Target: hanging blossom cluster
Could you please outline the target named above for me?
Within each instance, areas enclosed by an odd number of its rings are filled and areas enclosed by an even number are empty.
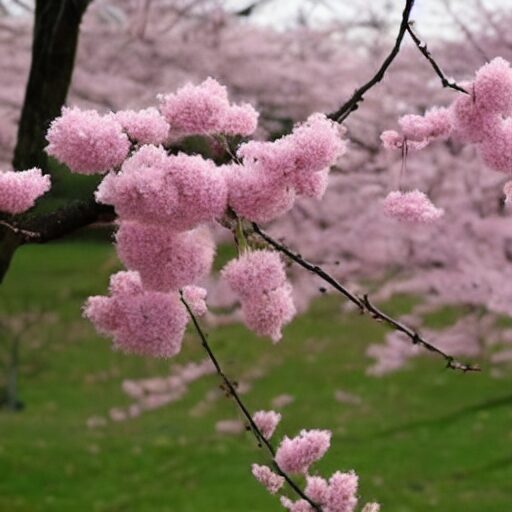
[[[437,221],[444,214],[444,210],[436,207],[433,204],[425,194],[417,189],[409,192],[391,191],[384,200],[383,204],[385,213],[390,216],[403,222],[412,224],[419,223],[429,223]]]
[[[204,136],[206,141],[216,145],[220,136],[229,145],[228,136],[249,136],[256,130],[258,114],[252,106],[231,104],[225,87],[210,78],[198,85],[186,85],[175,93],[159,97],[159,108],[103,114],[76,108],[64,108],[61,116],[53,121],[48,131],[48,153],[67,165],[71,171],[84,174],[106,174],[96,190],[96,201],[114,206],[117,217],[116,247],[119,258],[128,270],[112,276],[108,296],[90,297],[84,308],[84,313],[102,333],[113,338],[114,347],[126,352],[161,357],[171,357],[180,351],[187,320],[186,303],[197,315],[206,313],[206,290],[198,286],[210,271],[215,254],[215,246],[207,225],[234,212],[240,221],[268,221],[289,211],[298,195],[320,198],[325,191],[329,169],[346,150],[339,126],[321,114],[316,114],[294,129],[292,133],[273,142],[248,142],[241,144],[232,163],[220,165],[202,156],[177,152],[174,143],[187,136]],[[287,280],[284,265],[277,253],[267,250],[254,250],[247,241],[236,259],[227,264],[221,274],[240,299],[244,320],[250,330],[278,341],[282,335],[282,329],[295,315],[291,286]]]
[[[292,285],[287,281],[284,266],[278,253],[267,250],[245,251],[238,259],[230,261],[222,271],[222,275],[239,298],[246,325],[257,334],[270,337],[275,343],[282,338],[281,327],[290,322],[296,313],[292,298]]]
[[[34,168],[29,170],[16,172],[14,171],[0,171],[0,212],[14,215],[22,213],[33,207],[37,199],[48,191],[51,186],[50,177],[47,175],[43,175],[41,169]]]
[[[85,305],[85,315],[93,321],[99,332],[113,337],[115,347],[121,349],[126,352],[138,354],[149,354],[156,357],[171,357],[180,351],[183,336],[188,319],[187,311],[181,302],[177,293],[167,293],[144,289],[139,274],[134,271],[121,271],[111,277],[109,289],[110,293],[109,297],[98,296],[90,297]]]
[[[326,454],[330,446],[331,432],[327,430],[302,430],[299,435],[293,438],[284,437],[277,448],[274,460],[281,472],[304,475],[306,480],[304,495],[325,512],[354,512],[357,506],[358,476],[352,471],[343,473],[338,470],[328,479],[310,473],[311,466]],[[266,465],[252,464],[252,475],[273,495],[279,493],[285,485],[285,478]],[[282,416],[274,411],[258,411],[253,417],[254,422],[267,440],[271,437]],[[282,506],[291,512],[315,512],[312,506],[305,498],[293,501],[283,494],[280,498]],[[375,503],[369,503],[363,508],[363,512],[378,512],[380,507]]]
[[[480,68],[476,73],[473,81],[463,84],[468,93],[459,95],[448,108],[435,108],[426,112],[425,116],[407,115],[398,120],[402,133],[391,130],[381,133],[381,139],[385,148],[399,150],[404,154],[410,149],[421,150],[433,141],[451,136],[463,142],[475,144],[484,163],[493,170],[512,175],[512,69],[506,60],[498,57]],[[385,199],[384,207],[387,214],[402,221],[411,222],[430,222],[438,219],[443,212],[435,207],[426,196],[417,191],[407,193],[393,192]],[[509,201],[511,185],[507,184],[504,190],[507,202]]]

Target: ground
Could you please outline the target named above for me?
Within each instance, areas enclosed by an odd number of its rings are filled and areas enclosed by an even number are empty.
[[[20,395],[26,406],[20,413],[0,412],[0,510],[11,512],[117,512],[258,512],[280,510],[277,500],[266,493],[250,475],[251,462],[266,463],[266,456],[248,433],[233,435],[216,433],[215,422],[239,417],[231,401],[221,397],[199,416],[191,414],[207,393],[220,385],[216,376],[205,377],[191,385],[189,393],[178,402],[125,422],[109,422],[103,427],[89,428],[86,421],[93,416],[107,416],[110,408],[131,403],[120,387],[124,379],[168,374],[170,363],[126,356],[111,351],[109,342],[99,337],[79,313],[86,296],[104,292],[111,272],[119,266],[109,244],[88,236],[42,246],[21,248],[0,291],[1,315],[30,310],[57,312],[56,318],[36,328],[21,350]],[[358,315],[340,312],[340,299],[330,295],[317,300],[309,312],[299,317],[286,331],[282,342],[274,346],[267,340],[257,338],[237,324],[211,330],[210,342],[231,378],[241,378],[256,367],[264,370],[244,397],[252,411],[269,407],[274,396],[287,393],[295,400],[282,409],[283,420],[276,435],[294,435],[302,428],[329,428],[333,430],[332,448],[316,469],[322,472],[355,469],[360,475],[360,495],[364,501],[380,500],[384,512],[507,512],[512,504],[512,377],[493,378],[483,360],[483,373],[461,374],[444,369],[442,361],[428,357],[418,359],[399,372],[382,378],[367,377],[365,371],[370,361],[364,356],[367,345],[383,339],[385,328]],[[198,361],[203,358],[200,345],[191,331],[177,362]],[[386,305],[394,312],[406,311],[410,302],[399,297]],[[442,323],[444,311],[433,320]],[[7,334],[2,332],[3,348],[7,343]]]

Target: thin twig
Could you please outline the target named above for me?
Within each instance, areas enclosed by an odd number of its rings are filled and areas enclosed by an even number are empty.
[[[355,91],[351,98],[346,102],[336,111],[328,115],[329,118],[341,123],[354,111],[358,108],[359,104],[364,98],[364,94],[383,79],[387,70],[400,51],[401,44],[407,29],[412,8],[414,4],[414,0],[406,0],[406,4],[402,14],[402,18],[400,26],[393,48],[384,61],[375,75],[366,83]]]
[[[459,85],[452,79],[447,78],[438,64],[434,59],[428,48],[426,43],[420,39],[421,38],[417,35],[412,27],[413,23],[407,23],[407,31],[411,37],[419,51],[420,51],[431,65],[437,75],[440,79],[443,87],[447,87],[462,93],[469,94],[464,88]]]
[[[365,307],[363,301],[344,286],[332,276],[325,271],[319,266],[304,259],[300,254],[296,253],[283,244],[274,239],[260,228],[255,222],[252,225],[255,232],[262,238],[280,252],[284,254],[304,268],[320,277],[358,307],[363,314]]]
[[[22,235],[24,241],[32,241],[36,240],[40,238],[40,234],[39,233],[23,229],[11,224],[6,221],[0,220],[0,225],[5,227],[17,235]]]
[[[259,227],[255,222],[252,225],[254,232],[258,235],[276,250],[284,254],[296,263],[307,270],[315,274],[328,283],[339,292],[359,308],[360,312],[365,314],[369,314],[371,318],[385,323],[394,329],[408,336],[412,343],[423,347],[431,352],[435,353],[445,359],[447,368],[458,370],[465,372],[472,371],[480,371],[480,367],[475,365],[460,362],[453,357],[431,343],[421,336],[418,332],[380,310],[372,303],[367,295],[359,297],[350,291],[332,276],[320,267],[309,262],[301,256],[273,238]]]
[[[267,438],[263,434],[254,421],[251,414],[239,395],[234,385],[224,372],[212,350],[208,342],[206,334],[201,327],[196,317],[188,304],[185,300],[180,292],[181,301],[187,310],[203,347],[233,399],[247,421],[253,434],[257,441],[259,446],[264,446],[269,453],[272,459],[272,464],[276,472],[283,477],[288,484],[297,494],[300,498],[305,500],[318,512],[322,512],[322,508],[307,496],[285,471],[283,471],[275,460],[275,450],[273,446]]]

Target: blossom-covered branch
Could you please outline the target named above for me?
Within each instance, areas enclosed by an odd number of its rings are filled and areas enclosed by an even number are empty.
[[[248,423],[251,431],[255,437],[259,446],[265,447],[272,459],[272,464],[276,472],[285,479],[288,484],[299,497],[307,502],[316,511],[321,512],[322,508],[308,497],[285,471],[283,471],[275,459],[276,451],[273,446],[257,425],[247,407],[243,402],[234,385],[224,372],[210,346],[208,342],[207,337],[200,325],[192,309],[180,293],[182,303],[183,303],[192,321],[194,327],[203,347],[207,353],[217,372],[226,387],[229,394],[233,399]]]
[[[406,4],[402,14],[401,22],[395,42],[391,51],[386,58],[375,75],[367,82],[355,91],[351,98],[346,102],[337,110],[328,115],[329,118],[341,123],[354,111],[358,109],[359,104],[364,98],[365,93],[383,79],[387,70],[398,54],[409,23],[409,20],[414,2],[414,0],[406,0]]]
[[[422,337],[418,332],[383,312],[372,303],[366,294],[361,298],[354,294],[319,266],[309,262],[300,255],[296,253],[283,244],[276,240],[263,230],[254,222],[252,226],[254,230],[258,235],[275,249],[284,254],[293,261],[307,270],[317,275],[358,307],[361,313],[367,313],[374,319],[385,323],[394,329],[407,335],[413,344],[422,346],[428,350],[439,355],[445,359],[448,368],[465,372],[472,371],[480,371],[479,367],[471,364],[460,362],[453,357],[435,346]]]

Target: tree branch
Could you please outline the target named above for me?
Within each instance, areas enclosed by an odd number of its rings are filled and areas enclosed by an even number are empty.
[[[440,67],[434,59],[432,55],[428,49],[427,44],[421,40],[412,27],[413,23],[407,23],[407,31],[411,37],[419,51],[420,51],[431,65],[437,75],[440,79],[443,87],[447,87],[452,89],[463,93],[468,94],[466,90],[460,86],[452,79],[448,79]]]
[[[465,372],[472,371],[481,371],[479,366],[463,363],[459,361],[439,348],[429,342],[416,331],[383,312],[372,303],[367,295],[359,297],[350,291],[329,274],[320,267],[309,262],[301,256],[273,238],[259,227],[256,223],[252,223],[253,230],[258,235],[276,250],[284,254],[297,264],[321,278],[358,307],[360,312],[364,314],[368,314],[375,320],[383,322],[392,328],[406,335],[414,345],[418,345],[444,358],[447,368],[458,370]]]
[[[98,204],[92,199],[85,201],[75,200],[63,207],[51,213],[45,215],[41,215],[29,220],[23,225],[23,229],[33,232],[38,233],[38,237],[34,241],[37,243],[45,243],[65,236],[81,228],[89,225],[100,220],[111,221],[115,218],[113,208],[109,206]]]
[[[265,447],[272,459],[272,464],[276,472],[283,477],[296,494],[309,503],[313,509],[318,512],[322,512],[322,508],[308,497],[285,471],[281,469],[275,460],[275,450],[273,446],[267,438],[263,434],[254,421],[252,416],[248,409],[237,392],[235,387],[231,381],[224,372],[212,350],[208,342],[206,333],[202,329],[196,317],[180,291],[180,298],[186,309],[193,323],[195,329],[203,347],[231,396],[247,421],[251,430],[259,445]]]
[[[406,4],[402,14],[402,18],[400,26],[393,48],[384,61],[375,75],[366,83],[355,91],[352,97],[346,102],[336,111],[328,115],[329,118],[340,123],[344,121],[353,111],[357,110],[360,102],[364,100],[364,94],[383,79],[387,70],[400,51],[401,44],[407,29],[412,8],[414,4],[414,0],[406,0]]]
[[[14,224],[12,224],[4,220],[0,220],[0,226],[10,231],[14,234],[19,236],[22,240],[35,240],[39,238],[39,233],[32,232],[21,228]]]
[[[20,233],[13,230],[11,225],[6,225],[2,223],[0,226],[0,283],[2,282],[4,277],[8,270],[14,254],[17,249],[23,242],[23,238]]]

